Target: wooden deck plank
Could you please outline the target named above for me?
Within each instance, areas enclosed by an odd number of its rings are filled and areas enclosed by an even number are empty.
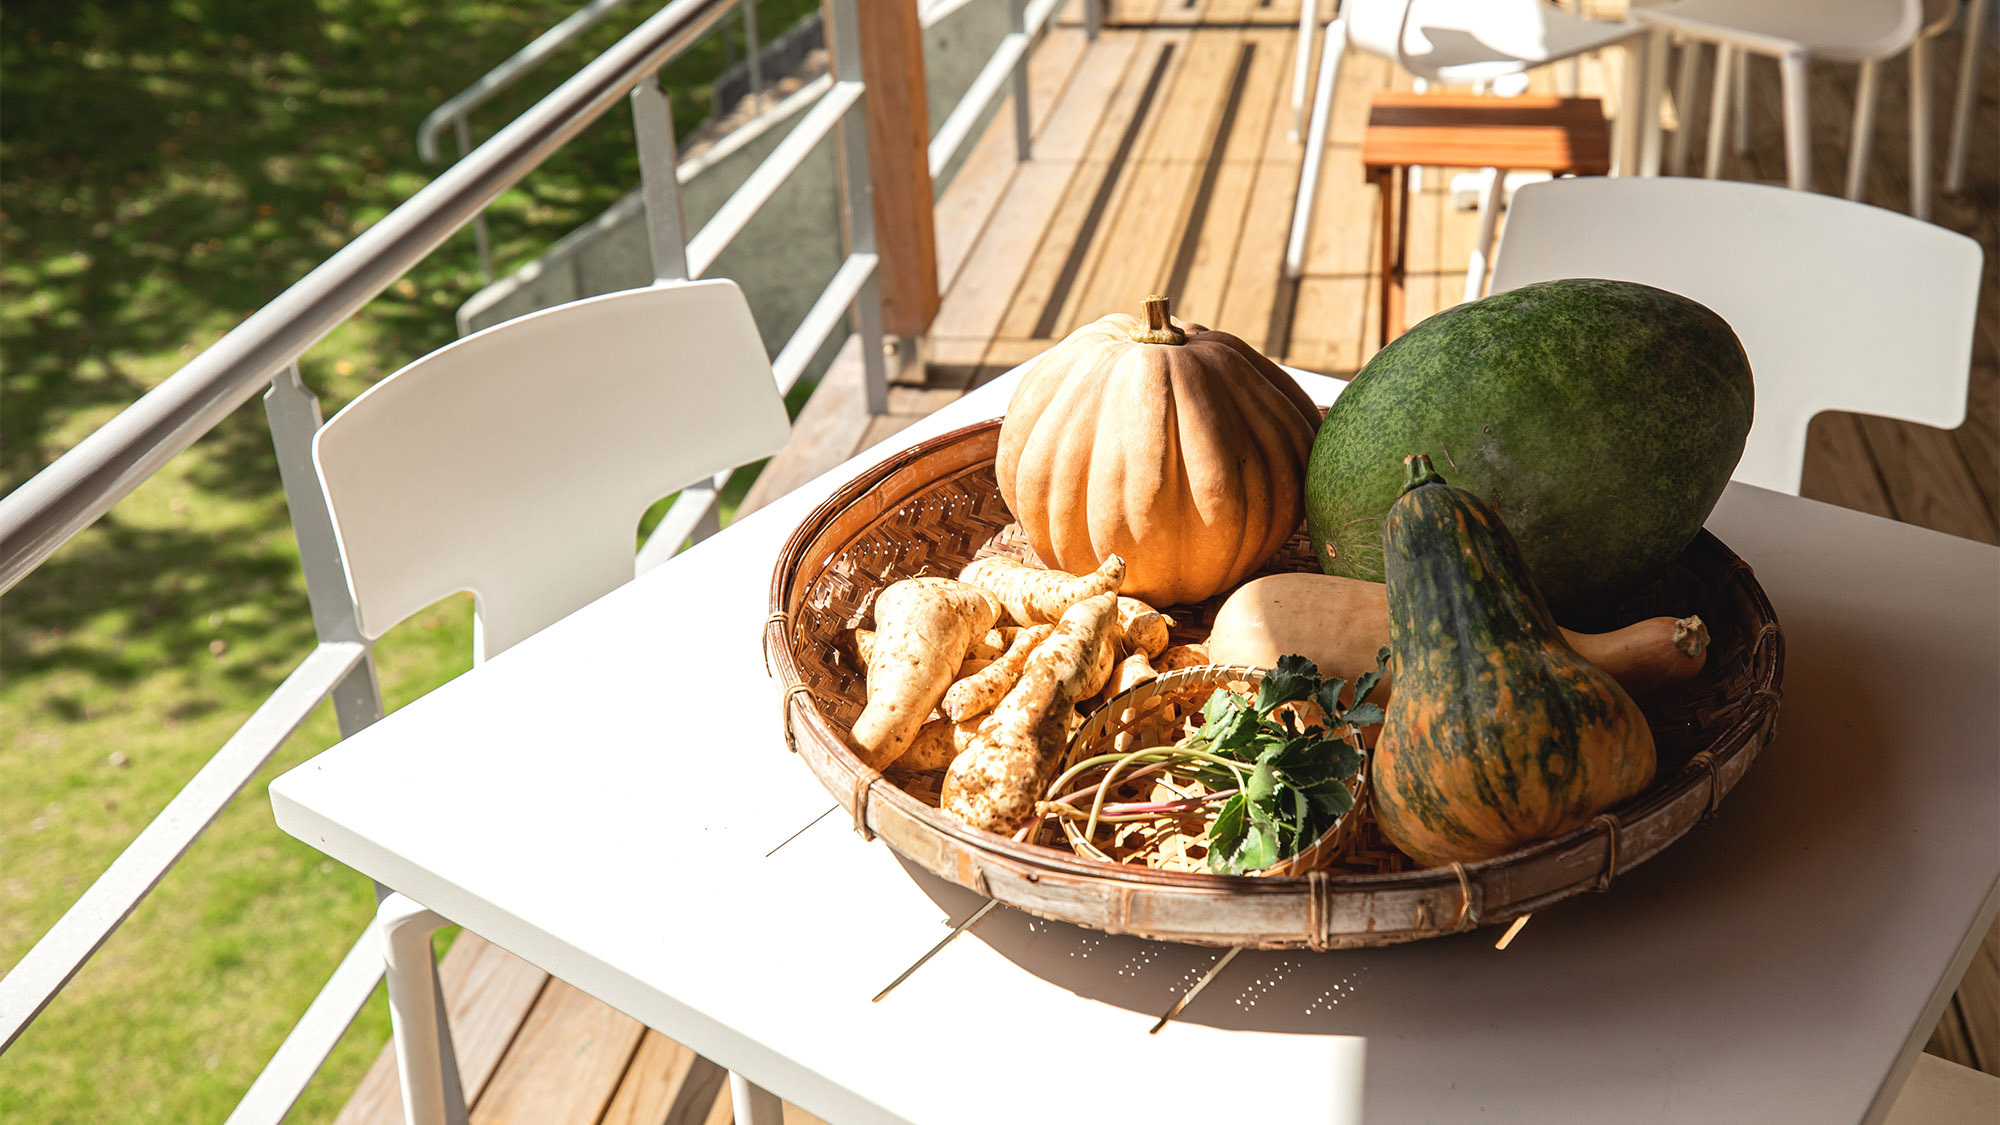
[[[1075,161],[1085,158],[1114,97],[1128,85],[1134,60],[1140,54],[1145,37],[1141,32],[1107,30],[1089,47],[1072,80],[1053,109],[1049,120],[1037,135],[1032,157],[1037,161]]]
[[[1056,208],[1078,172],[1075,161],[1035,160],[1016,169],[973,268],[969,268],[943,302],[933,333],[934,337],[977,340],[979,353],[1002,328],[1002,324],[1041,243],[1022,236]]]
[[[1956,995],[1954,1007],[1963,1030],[1968,1051],[1966,1056],[1951,1060],[1990,1073],[2000,1073],[2000,920],[1996,920],[1983,941]]]
[[[1982,331],[1976,345],[1970,380],[1966,422],[1952,434],[1990,512],[2000,512],[2000,359]],[[1992,307],[2000,303],[2000,287],[1989,286],[1985,294],[1994,299],[1987,302],[1987,315],[2000,321],[2000,310]]]
[[[1073,269],[1069,286],[1056,285],[1035,333],[1054,340],[1111,310],[1136,309],[1149,293],[1179,224],[1178,211],[1192,185],[1195,164],[1188,138],[1206,135],[1214,89],[1224,65],[1224,49],[1215,36],[1178,31],[1153,33],[1152,38],[1174,49],[1148,110],[1115,139],[1101,130],[1095,155],[1111,157],[1109,190],[1100,189],[1084,222],[1089,241],[1073,245],[1065,260]]]
[[[1161,289],[1181,238],[1189,205],[1204,165],[1205,147],[1221,114],[1230,76],[1239,61],[1239,35],[1207,32],[1182,38],[1178,64],[1164,84],[1155,109],[1147,121],[1122,172],[1119,190],[1111,197],[1095,252],[1085,259],[1055,336],[1111,310],[1137,310],[1146,296]]]
[[[1963,455],[1949,432],[1898,420],[1861,415],[1859,423],[1875,455],[1879,470],[1894,500],[1899,520],[1989,543],[2000,542],[2000,528],[1974,482]]]
[[[500,1061],[549,978],[548,974],[469,931],[459,933],[438,968],[462,1084],[468,1103],[475,1104],[487,1086]],[[392,1044],[385,1045],[335,1120],[335,1125],[398,1125],[403,1120],[399,1073]]]
[[[1081,262],[1072,265],[1073,251],[1087,220],[1100,223],[1107,203],[1098,198],[1116,190],[1116,184],[1106,185],[1112,158],[1133,128],[1142,101],[1154,100],[1173,63],[1176,45],[1133,32],[1118,33],[1131,43],[1117,82],[1101,89],[1104,100],[1095,107],[1079,102],[1079,117],[1091,109],[1097,110],[1086,132],[1080,120],[1072,128],[1087,137],[1075,150],[1075,168],[1061,199],[1039,230],[1022,234],[1035,240],[1035,247],[999,328],[998,336],[1016,339],[1046,337],[1053,333],[1040,331],[1045,310],[1060,287],[1073,286]],[[1078,93],[1089,93],[1080,80]],[[1087,66],[1086,73],[1105,74]],[[1060,158],[1061,149],[1049,155]]]
[[[975,240],[977,251],[967,259],[974,268],[955,276],[956,282],[945,294],[931,333],[934,337],[985,340],[994,336],[1033,255],[1044,239],[1023,236],[1023,232],[1038,231],[1076,173],[1076,167],[1101,116],[1105,101],[1120,81],[1140,38],[1136,34],[1106,35],[1079,53],[1060,94],[1051,98],[1037,133],[1031,159],[1005,172],[981,168],[987,184],[968,179],[962,192],[974,196],[986,194],[989,184],[999,186],[997,202]],[[939,208],[958,215],[957,191],[948,191]],[[986,137],[1007,139],[1011,158],[1011,131],[989,127]],[[976,358],[954,353],[949,363],[976,362]],[[1081,31],[1065,33],[1082,43]]]
[[[978,238],[987,227],[1009,186],[1018,158],[1011,126],[1013,113],[1011,92],[995,112],[994,120],[1010,123],[1007,129],[989,128],[974,140],[973,147],[952,183],[964,182],[961,191],[947,190],[934,207],[940,291],[949,292]],[[1028,70],[1031,137],[1038,137],[1048,124],[1089,44],[1080,30],[1053,27],[1029,55]]]
[[[1924,1047],[1924,1052],[1950,1061],[1969,1066],[1974,1065],[1966,1060],[1976,1057],[1959,1011],[1963,986],[1959,994],[1955,994],[1952,1002],[1948,1003],[1940,1020]]]
[[[1875,467],[1875,457],[1855,415],[1843,412],[1827,412],[1815,418],[1809,426],[1801,496],[1892,519],[1898,518],[1894,502]]]
[[[639,1045],[644,1027],[636,1020],[553,977],[502,1060],[484,1094],[473,1105],[470,1117],[473,1125],[595,1125],[605,1113]],[[548,1081],[547,1074],[561,1075],[560,1081]]]
[[[702,1125],[734,1125],[733,1104],[726,1083]],[[829,1125],[827,1123],[786,1101],[782,1107],[783,1125]]]
[[[686,1047],[648,1028],[599,1125],[694,1125],[705,1120],[727,1083],[727,1072]]]
[[[1204,176],[1213,175],[1205,196],[1199,189],[1176,250],[1176,262],[1163,288],[1190,317],[1211,324],[1220,313],[1263,157],[1264,140],[1270,119],[1286,96],[1290,77],[1291,43],[1285,35],[1260,30],[1244,36],[1243,46],[1250,51],[1240,93],[1219,147],[1211,146],[1212,169],[1204,167]],[[1240,327],[1213,325],[1241,334]]]

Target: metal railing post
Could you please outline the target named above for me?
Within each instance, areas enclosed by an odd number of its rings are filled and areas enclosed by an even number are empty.
[[[753,101],[760,103],[764,85],[760,55],[761,49],[756,13],[756,0],[742,0],[741,7],[746,45],[745,49],[750,95]]]
[[[877,255],[866,109],[869,98],[866,93],[844,114],[837,133],[841,156],[841,197],[850,255]],[[850,308],[853,330],[858,338],[864,373],[865,400],[870,414],[887,413],[887,376],[883,344],[882,302],[876,272],[872,271],[860,287]],[[854,81],[862,75],[860,33],[857,0],[826,0],[826,21],[833,50],[833,73],[840,82]]]
[[[483,283],[491,284],[495,277],[492,259],[490,232],[487,224],[485,207],[481,207],[473,220],[477,256]],[[463,114],[453,118],[454,133],[459,145],[461,159],[472,151],[473,147],[468,120]]]
[[[1017,160],[1024,162],[1031,158],[1032,134],[1032,122],[1029,103],[1029,84],[1026,11],[1026,0],[1009,0],[1009,31],[1022,37],[1023,47],[1014,67],[1012,76]]]
[[[1102,28],[1105,0],[1081,0],[1083,21],[1087,41],[1094,41],[1098,38]],[[1309,6],[1314,0],[1302,0]]]
[[[311,443],[324,418],[316,395],[304,384],[296,361],[278,370],[265,397],[265,409],[305,581],[316,634],[321,642],[353,641],[368,647],[368,653],[330,692],[342,737],[350,736],[378,720],[384,712],[370,643],[361,633],[356,608],[349,592],[330,516],[312,460]]]
[[[669,98],[659,86],[656,75],[649,75],[633,88],[630,97],[640,167],[642,195],[654,275],[656,281],[681,280],[689,278],[685,230],[677,177],[678,154]]]

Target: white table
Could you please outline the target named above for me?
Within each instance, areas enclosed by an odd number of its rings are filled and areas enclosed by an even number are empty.
[[[778,697],[760,654],[770,569],[785,537],[836,486],[901,446],[1003,410],[1011,378],[973,394],[276,780],[270,791],[280,827],[832,1123],[1177,1120],[1373,1121],[1875,1121],[1887,1110],[2000,899],[2000,550],[1744,485],[1729,488],[1709,527],[1756,567],[1788,633],[1780,733],[1711,822],[1599,895],[1547,909],[1502,953],[1491,930],[1375,951],[1243,954],[1161,1035],[1146,1028],[1217,956],[1213,950],[1115,938],[998,910],[877,1005],[868,998],[978,905],[976,896],[926,875],[851,830],[809,770],[783,748]],[[1303,380],[1324,402],[1341,384]]]

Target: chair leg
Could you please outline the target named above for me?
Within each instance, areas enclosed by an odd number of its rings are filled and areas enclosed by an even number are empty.
[[[1344,19],[1329,21],[1326,28],[1310,121],[1284,263],[1284,277],[1295,280],[1301,275],[1320,171],[1329,130],[1331,105],[1347,40]]]
[[[1808,94],[1808,58],[1803,52],[1790,52],[1780,58],[1784,105],[1784,127],[1787,155],[1787,170],[1788,186],[1794,190],[1811,191],[1813,182],[1810,143],[1810,116]]]
[[[1424,173],[1422,166],[1413,165],[1408,168],[1406,176],[1406,185],[1408,194],[1413,196],[1422,192]],[[1412,88],[1415,93],[1422,94],[1427,92],[1429,88],[1428,80],[1421,78],[1414,78],[1412,84]]]
[[[464,1125],[467,1118],[448,1027],[444,1020],[430,938],[446,920],[400,894],[391,893],[378,906],[377,923],[383,937],[389,1002],[405,1119],[411,1125]]]
[[[1910,215],[1927,222],[1931,214],[1932,174],[1932,93],[1934,84],[1931,65],[1932,39],[1920,34],[1911,44],[1909,53],[1910,175]]]
[[[1734,127],[1735,149],[1739,156],[1747,156],[1750,151],[1749,94],[1749,73],[1750,57],[1748,52],[1739,51],[1735,58],[1734,86],[1736,90],[1734,104]]]
[[[1861,201],[1864,195],[1867,169],[1872,155],[1872,145],[1879,94],[1880,66],[1878,60],[1864,60],[1860,65],[1845,195],[1848,200]]]
[[[1677,123],[1667,169],[1669,176],[1685,176],[1691,146],[1693,103],[1699,79],[1699,73],[1702,54],[1707,45],[1699,40],[1685,39],[1682,43],[1682,51],[1673,94],[1675,103]]]
[[[783,1125],[782,1101],[777,1096],[751,1083],[735,1072],[729,1072],[729,1085],[735,1125]]]
[[[1291,99],[1292,119],[1289,135],[1291,143],[1299,143],[1305,123],[1307,108],[1307,92],[1311,63],[1311,51],[1318,7],[1316,0],[1301,0],[1298,41],[1295,53]]]
[[[1978,70],[1983,54],[1981,50],[1985,29],[1985,21],[1992,11],[1992,0],[1970,0],[1963,28],[1964,42],[1955,100],[1953,120],[1943,187],[1947,193],[1956,194],[1964,191],[1971,121],[1974,109]]]
[[[1660,173],[1663,142],[1658,109],[1665,92],[1668,34],[1662,30],[1627,41],[1627,69],[1624,98],[1630,112],[1621,112],[1614,147],[1614,175],[1656,176]]]
[[[1706,147],[1704,177],[1712,180],[1719,177],[1727,128],[1732,80],[1736,71],[1734,63],[1742,48],[1718,43],[1710,106],[1709,128]]]
[[[1469,260],[1462,300],[1468,302],[1479,299],[1483,293],[1488,263],[1493,243],[1504,183],[1504,177],[1498,168],[1488,167],[1483,172],[1484,179],[1479,202],[1479,233]]]

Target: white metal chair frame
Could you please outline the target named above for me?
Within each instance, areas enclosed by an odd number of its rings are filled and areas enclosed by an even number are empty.
[[[368,389],[316,432],[312,454],[362,638],[371,644],[388,629],[449,593],[470,589],[476,596],[475,662],[481,662],[635,576],[637,522],[654,499],[783,448],[790,434],[789,418],[747,302],[733,282],[718,279],[660,284],[569,303],[497,325],[420,358]],[[465,1121],[466,1113],[430,950],[430,938],[446,919],[393,892],[378,907],[405,1117],[415,1125]],[[775,1112],[776,1099],[739,1081],[745,1121]],[[669,520],[658,533],[670,554],[690,530]]]
[[[1680,0],[1676,3],[1634,8],[1634,18],[1655,31],[1650,53],[1655,73],[1649,102],[1656,105],[1669,33],[1685,44],[1676,83],[1677,104],[1686,112],[1696,83],[1701,43],[1715,43],[1716,54],[1704,175],[1711,180],[1719,175],[1726,116],[1733,104],[1736,151],[1748,150],[1747,63],[1749,53],[1777,58],[1783,87],[1787,182],[1794,189],[1811,190],[1810,112],[1805,69],[1810,58],[1857,62],[1860,66],[1844,195],[1860,201],[1872,150],[1882,62],[1908,50],[1910,57],[1909,79],[1911,215],[1928,220],[1931,208],[1932,160],[1931,117],[1932,88],[1931,41],[1953,24],[1965,0],[1948,0],[1928,23],[1923,0],[1899,0],[1895,20],[1877,34],[1834,34],[1812,43],[1804,39],[1824,26],[1810,9],[1798,12],[1799,39],[1764,30],[1732,24],[1733,6],[1708,0]],[[1977,44],[1988,5],[1972,0],[1967,23],[1966,62],[1961,68],[1947,166],[1946,191],[1961,190],[1978,60]],[[1672,175],[1684,174],[1688,157],[1688,129],[1679,128],[1667,164]],[[1645,150],[1656,162],[1659,145],[1657,114],[1648,119]]]
[[[1412,37],[1431,43],[1429,32],[1447,30],[1466,32],[1467,28],[1429,28],[1415,22],[1427,0],[1344,0],[1337,15],[1326,24],[1284,266],[1285,278],[1296,279],[1302,272],[1341,59],[1350,45],[1392,59],[1421,81],[1448,84],[1485,82],[1611,47],[1624,47],[1628,54],[1624,106],[1639,105],[1645,85],[1645,29],[1635,24],[1586,20],[1538,0],[1488,0],[1467,9],[1488,20],[1539,21],[1540,29],[1560,28],[1568,41],[1542,46],[1544,54],[1508,54],[1494,46],[1483,60],[1438,64],[1411,52]],[[1480,197],[1480,232],[1468,265],[1465,300],[1478,298],[1483,285],[1504,183],[1497,169],[1487,168]],[[1304,0],[1293,86],[1294,137],[1305,100],[1315,0]],[[1634,166],[1642,133],[1628,109],[1617,115],[1613,174],[1623,174]]]
[[[1743,344],[1756,380],[1756,418],[1733,479],[1798,495],[1809,422],[1824,410],[1893,416],[1946,429],[1964,423],[1983,254],[1973,239],[1893,211],[1769,185],[1679,178],[1590,178],[1527,184],[1517,193],[1495,261],[1494,291],[1565,277],[1602,277],[1650,284],[1701,301],[1729,321]]]

